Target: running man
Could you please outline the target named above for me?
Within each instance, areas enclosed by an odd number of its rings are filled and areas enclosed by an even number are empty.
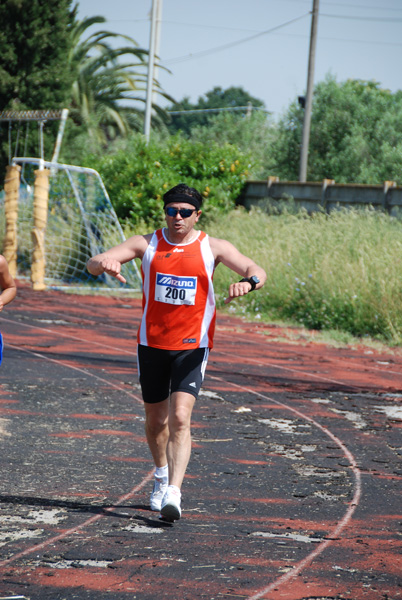
[[[140,258],[143,283],[143,312],[137,338],[138,343],[137,356],[139,376],[145,408],[145,434],[156,468],[151,500],[151,509],[160,512],[162,518],[171,522],[181,517],[181,487],[191,453],[191,414],[203,380],[210,349],[212,349],[216,314],[212,278],[216,267],[220,262],[243,278],[230,285],[225,303],[261,288],[266,280],[266,272],[251,259],[242,254],[228,241],[211,237],[194,227],[201,217],[202,196],[197,190],[180,183],[163,196],[166,227],[145,235],[135,235],[119,245],[90,259],[87,265],[89,272],[96,276],[105,272],[125,284],[125,279],[120,273],[121,265],[135,258]]]

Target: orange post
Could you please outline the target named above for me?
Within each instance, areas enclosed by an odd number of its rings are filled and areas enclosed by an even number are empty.
[[[21,167],[18,165],[10,165],[6,167],[6,174],[4,187],[5,193],[5,200],[4,204],[5,210],[6,229],[3,247],[3,254],[7,261],[10,273],[12,277],[16,277],[17,271],[17,250],[18,246],[17,235],[18,203]]]
[[[32,231],[33,251],[31,269],[31,280],[33,285],[33,289],[37,291],[42,291],[47,288],[44,282],[45,276],[45,267],[46,263],[45,256],[45,236],[47,221],[48,203],[49,181],[50,169],[35,170],[34,195],[34,225]]]

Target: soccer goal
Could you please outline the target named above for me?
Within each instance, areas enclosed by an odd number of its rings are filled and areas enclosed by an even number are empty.
[[[0,227],[3,232],[3,253],[8,260],[11,273],[21,279],[30,279],[35,290],[42,290],[48,287],[63,289],[107,289],[125,291],[141,291],[141,278],[136,262],[132,261],[122,266],[122,274],[127,281],[125,285],[107,274],[97,277],[92,276],[85,267],[89,258],[123,242],[125,236],[99,173],[93,169],[57,163],[62,134],[60,126],[51,162],[43,159],[43,123],[49,119],[66,119],[66,111],[24,111],[20,113],[0,113],[0,120],[14,122],[33,120],[39,122],[39,132],[40,158],[10,156],[4,189],[4,196],[0,196]]]
[[[93,277],[86,269],[86,263],[90,257],[124,241],[125,236],[99,173],[95,169],[44,161],[40,159],[13,157],[12,166],[21,166],[21,180],[19,191],[17,228],[18,248],[17,253],[18,275],[28,277],[30,273],[32,282],[38,281],[38,276],[35,272],[35,263],[39,261],[35,254],[35,247],[39,254],[44,251],[44,283],[51,288],[74,287],[99,287],[132,291],[139,291],[141,287],[141,276],[134,260],[122,266],[122,274],[128,283],[123,285],[116,279],[105,274],[99,277]],[[39,217],[40,223],[34,218],[34,205],[41,200],[40,196],[48,193],[47,213]]]

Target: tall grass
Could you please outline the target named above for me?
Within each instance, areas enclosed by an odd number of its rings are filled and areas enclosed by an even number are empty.
[[[257,210],[248,213],[241,208],[204,227],[210,235],[230,240],[245,254],[251,257],[267,271],[268,279],[264,288],[235,302],[238,310],[258,318],[294,321],[308,328],[323,330],[340,330],[359,337],[370,336],[392,344],[402,344],[402,221],[372,210],[360,211],[335,211],[328,215],[319,212],[310,217],[305,213],[276,215],[271,216]],[[219,265],[214,278],[218,302],[222,306],[229,283],[233,281],[233,273]]]

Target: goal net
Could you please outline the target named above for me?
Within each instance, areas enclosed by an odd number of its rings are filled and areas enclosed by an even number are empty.
[[[33,269],[34,235],[34,182],[38,169],[47,169],[49,176],[48,209],[43,239],[45,267],[44,283],[51,288],[100,288],[118,290],[141,291],[141,276],[134,260],[122,266],[122,274],[128,283],[123,285],[116,279],[105,274],[94,278],[86,269],[86,264],[89,258],[123,242],[125,237],[99,173],[93,169],[44,161],[40,159],[15,157],[12,161],[12,165],[21,165],[18,205],[17,232],[17,270],[19,278],[29,278]],[[0,198],[0,209],[3,209],[4,198]],[[5,219],[4,210],[0,210],[1,219]],[[5,223],[2,223],[1,231],[5,231]]]

